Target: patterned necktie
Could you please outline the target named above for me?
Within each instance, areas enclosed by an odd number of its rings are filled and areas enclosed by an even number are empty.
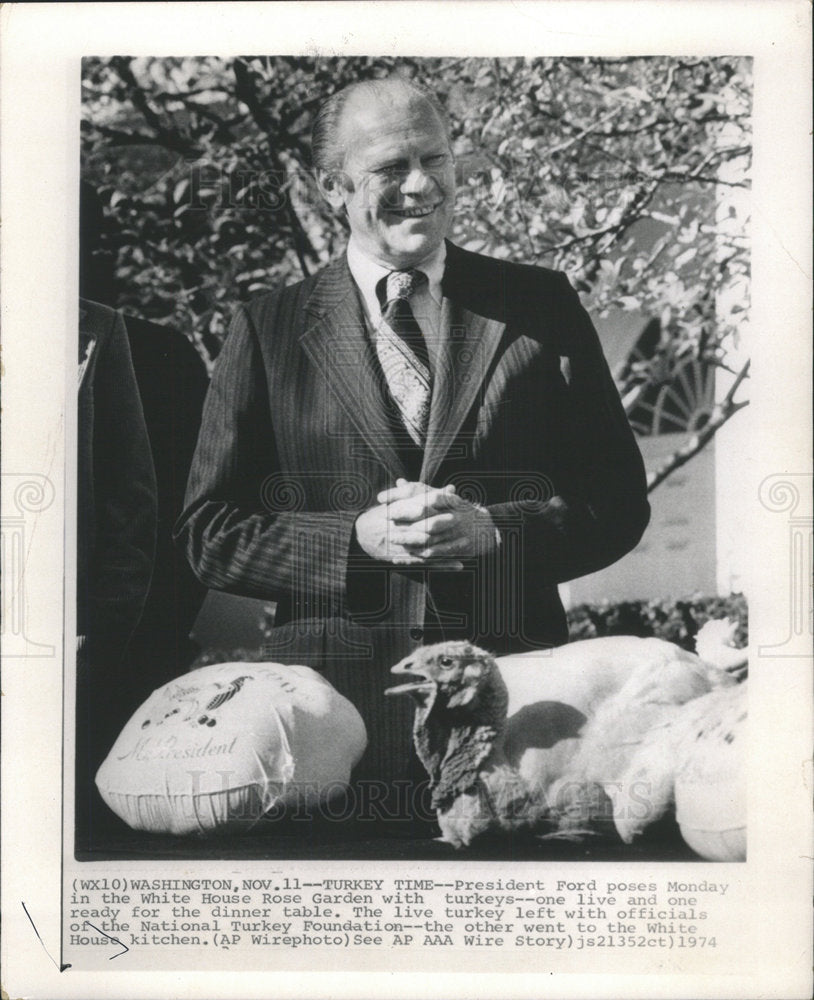
[[[419,270],[392,271],[377,284],[377,294],[382,305],[382,321],[376,333],[376,350],[389,389],[412,441],[420,448],[424,447],[428,428],[432,382],[427,346],[420,328],[409,305],[409,297],[427,281],[427,276]]]

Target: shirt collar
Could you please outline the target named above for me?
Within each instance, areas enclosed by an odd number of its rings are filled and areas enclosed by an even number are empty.
[[[385,267],[364,255],[351,234],[347,249],[348,265],[354,280],[361,293],[369,317],[379,317],[382,311],[376,294],[377,283],[394,269]],[[434,301],[440,306],[442,299],[442,289],[441,284],[444,272],[446,256],[446,245],[443,240],[438,248],[430,255],[414,266],[427,275],[428,283],[427,288]]]

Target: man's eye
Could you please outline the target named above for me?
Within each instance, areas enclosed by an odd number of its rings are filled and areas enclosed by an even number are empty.
[[[436,167],[440,166],[446,162],[447,158],[447,154],[438,154],[425,158],[422,162],[425,167]]]

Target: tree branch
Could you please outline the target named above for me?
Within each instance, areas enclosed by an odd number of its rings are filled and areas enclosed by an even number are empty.
[[[167,147],[165,143],[153,134],[137,132],[130,133],[115,129],[94,122],[82,121],[81,128],[87,132],[92,131],[111,140],[111,146],[149,145]],[[172,152],[178,152],[173,147]]]
[[[612,225],[588,232],[547,248],[541,252],[540,257],[570,249],[573,246],[591,240],[597,240],[606,235],[613,234],[615,239],[641,217],[641,210],[649,203],[659,186],[661,181],[657,180],[648,187],[644,187],[625,210],[620,219]],[[608,246],[612,245],[614,241],[610,240]]]
[[[236,96],[246,104],[255,122],[267,138],[271,157],[282,176],[285,172],[276,152],[278,136],[275,131],[274,122],[261,104],[250,68],[242,59],[236,58],[233,64],[236,82]],[[303,275],[307,277],[311,272],[306,257],[306,252],[316,259],[316,253],[301,221],[295,210],[290,197],[285,197],[285,211],[291,226],[294,247]]]
[[[155,133],[154,141],[186,157],[196,157],[200,155],[200,151],[195,144],[179,132],[167,128],[161,120],[160,116],[150,107],[147,97],[135,77],[128,59],[124,57],[113,57],[112,64],[123,82],[127,87],[134,106],[140,111],[146,122]]]
[[[565,151],[587,136],[597,132],[598,129],[607,122],[618,116],[622,108],[618,106],[613,108],[602,117],[588,125],[580,129],[572,136],[558,144],[546,149],[545,153],[546,157]]]
[[[714,407],[709,420],[700,431],[692,435],[688,441],[671,455],[665,463],[647,476],[647,489],[649,494],[670,475],[701,451],[727,421],[738,411],[748,405],[748,400],[734,403],[734,396],[742,382],[747,376],[751,361],[747,361],[739,372],[724,399]]]

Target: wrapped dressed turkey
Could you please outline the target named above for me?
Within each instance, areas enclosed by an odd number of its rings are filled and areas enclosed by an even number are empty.
[[[356,708],[315,671],[307,667],[257,662],[230,662],[201,667],[158,688],[128,721],[97,773],[95,782],[106,804],[133,829],[172,834],[206,834],[252,827],[269,809],[296,804],[316,807],[344,789],[367,744],[365,725]]]

